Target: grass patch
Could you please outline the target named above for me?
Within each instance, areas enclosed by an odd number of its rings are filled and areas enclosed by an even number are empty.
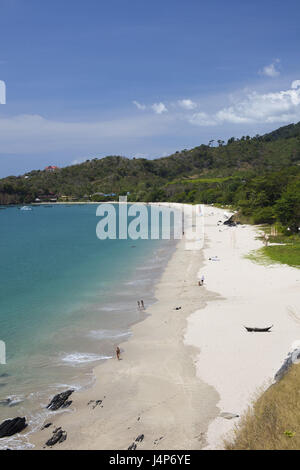
[[[274,235],[270,235],[270,231],[268,227],[264,228],[264,232],[269,234],[269,244],[277,243],[282,245],[265,246],[257,250],[252,251],[244,257],[250,260],[259,264],[267,265],[273,263],[277,263],[286,264],[293,267],[300,268],[300,240],[299,236],[287,236],[283,234]],[[263,241],[263,236],[259,236],[258,238]]]
[[[230,180],[234,180],[234,177],[219,177],[207,178],[203,178],[199,177],[201,178],[191,178],[177,179],[170,182],[167,182],[166,185],[167,186],[175,184],[190,184],[203,183],[207,184],[218,183],[222,183]]]
[[[235,429],[232,441],[225,441],[226,450],[300,450],[300,364],[294,364],[280,382],[273,385],[264,392],[258,399],[253,406],[242,418],[240,423]]]
[[[269,246],[262,249],[265,256],[274,262],[286,264],[295,267],[300,268],[300,243],[292,243],[288,245]]]
[[[264,254],[273,262],[286,264],[295,267],[300,267],[300,237],[297,235],[292,235],[288,236],[280,232],[277,236],[271,235],[269,239],[269,243],[280,243],[283,245],[277,245],[264,247],[263,250]]]
[[[244,258],[248,259],[251,261],[261,265],[267,265],[271,264],[272,261],[271,260],[264,251],[264,246],[263,248],[256,250],[251,251],[251,252],[244,256]]]

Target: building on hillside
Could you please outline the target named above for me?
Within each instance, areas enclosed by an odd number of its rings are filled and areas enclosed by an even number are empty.
[[[39,195],[39,197],[35,199],[35,202],[57,202],[58,196],[55,194],[49,193],[51,194],[47,194]]]
[[[54,165],[50,165],[50,166],[45,167],[45,171],[47,171],[51,172],[55,171],[59,169],[58,167]]]

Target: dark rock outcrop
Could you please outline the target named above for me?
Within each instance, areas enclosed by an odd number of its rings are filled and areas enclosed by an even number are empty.
[[[137,446],[135,443],[132,443],[128,448],[128,450],[136,450]]]
[[[43,426],[42,426],[41,430],[43,430],[51,426],[53,424],[50,422],[48,423],[47,423]]]
[[[233,214],[232,216],[223,223],[223,225],[227,225],[231,227],[236,226],[238,224],[235,220],[235,215]]]
[[[47,406],[47,408],[53,411],[55,411],[61,408],[65,408],[71,405],[72,401],[68,399],[70,395],[75,391],[73,390],[68,390],[66,391],[61,393],[54,396],[53,398]]]
[[[53,435],[52,436],[45,444],[47,446],[52,446],[58,443],[61,443],[67,439],[67,435],[66,431],[62,430],[61,428],[57,428],[57,429],[53,431]]]
[[[16,417],[16,418],[8,420],[3,421],[0,425],[0,438],[11,436],[22,431],[23,430],[27,427],[26,418],[24,417]]]

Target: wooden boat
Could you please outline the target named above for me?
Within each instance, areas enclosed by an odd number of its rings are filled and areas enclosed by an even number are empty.
[[[250,327],[246,327],[245,325],[246,330],[249,332],[269,332],[270,330],[273,326],[272,324],[270,327],[262,328]]]

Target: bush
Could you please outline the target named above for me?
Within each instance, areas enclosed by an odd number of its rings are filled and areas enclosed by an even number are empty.
[[[253,223],[256,224],[260,224],[264,223],[271,224],[274,222],[274,215],[272,207],[262,207],[264,208],[256,209],[253,213]]]

